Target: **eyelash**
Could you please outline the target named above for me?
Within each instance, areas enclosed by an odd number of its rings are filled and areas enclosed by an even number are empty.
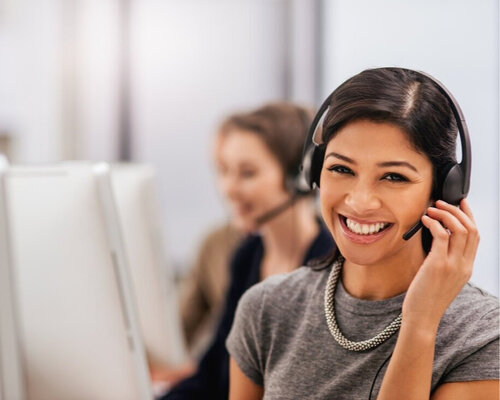
[[[332,166],[327,168],[329,171],[334,172],[340,174],[347,174],[354,175],[354,172],[350,169],[349,168],[342,165],[334,165]]]
[[[385,179],[390,182],[409,182],[409,179],[405,177],[405,176],[398,173],[387,173],[380,179]],[[345,166],[341,165],[334,165],[332,166],[327,168],[329,171],[334,172],[341,175],[347,174],[352,175],[354,176],[354,172],[349,168]]]
[[[408,182],[409,180],[409,179],[402,175],[397,173],[389,173],[385,175],[384,176],[383,178],[393,177],[391,179],[387,179],[388,181],[395,182]]]

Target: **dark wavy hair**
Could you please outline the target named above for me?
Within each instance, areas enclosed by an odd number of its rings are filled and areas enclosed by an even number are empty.
[[[433,166],[432,200],[437,200],[442,183],[450,166],[456,163],[456,149],[457,127],[448,101],[429,77],[412,70],[388,67],[366,70],[352,77],[339,86],[332,95],[329,108],[323,123],[321,152],[325,150],[327,143],[348,123],[358,120],[367,120],[392,124],[398,126],[407,136],[414,149],[428,158]],[[425,253],[429,252],[432,242],[430,231],[424,227],[422,233],[422,243]],[[315,262],[315,268],[327,267],[340,253],[337,247],[333,253],[325,259]]]

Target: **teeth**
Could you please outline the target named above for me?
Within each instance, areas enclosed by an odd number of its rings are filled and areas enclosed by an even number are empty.
[[[346,219],[346,224],[348,228],[352,231],[357,234],[365,235],[372,234],[376,233],[383,229],[389,225],[388,223],[365,224],[360,224],[351,220],[347,218]]]

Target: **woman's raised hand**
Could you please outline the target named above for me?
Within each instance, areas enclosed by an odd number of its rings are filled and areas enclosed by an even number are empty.
[[[417,324],[421,328],[430,328],[436,330],[443,314],[471,276],[475,257],[479,241],[479,234],[470,207],[464,198],[460,203],[460,209],[441,200],[437,201],[435,207],[429,207],[427,214],[422,217],[422,222],[430,231],[433,237],[433,241],[431,249],[409,287],[403,305],[403,322]]]

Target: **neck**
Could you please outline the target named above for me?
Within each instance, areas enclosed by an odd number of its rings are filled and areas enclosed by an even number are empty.
[[[405,292],[408,288],[423,262],[426,256],[425,253],[420,245],[421,241],[420,235],[411,240],[414,240],[415,245],[403,249],[398,253],[386,258],[382,261],[367,265],[357,264],[349,260],[345,260],[342,270],[342,282],[344,287],[348,293],[357,298],[369,300],[380,300],[389,298]]]
[[[306,252],[319,232],[319,228],[310,199],[299,199],[288,209],[263,226],[260,231],[264,246],[265,252],[264,258],[261,267],[261,277],[263,278],[275,274],[288,272],[298,267],[302,262]]]

